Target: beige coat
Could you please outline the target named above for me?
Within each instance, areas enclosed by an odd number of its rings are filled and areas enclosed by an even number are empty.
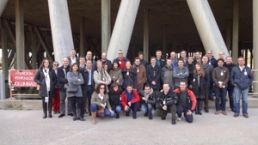
[[[95,70],[94,72],[93,79],[94,77],[95,87],[96,88],[98,84],[103,83],[105,83],[107,81],[111,82],[111,78],[109,74],[104,69],[100,70]]]
[[[116,81],[117,80],[122,81],[123,79],[123,77],[120,69],[118,68],[119,69],[114,69],[110,70],[110,75],[112,82],[112,83]]]
[[[101,99],[95,91],[92,95],[91,102],[91,104],[96,104],[98,106],[98,110],[104,109],[101,105],[101,104],[105,104],[108,109],[112,109],[111,108],[109,101],[109,97],[108,94],[105,94],[103,98],[103,100],[101,100]]]

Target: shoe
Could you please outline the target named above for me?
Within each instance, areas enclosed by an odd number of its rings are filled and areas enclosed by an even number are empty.
[[[213,114],[217,115],[221,112],[219,111],[217,111]]]
[[[215,101],[215,98],[213,97],[212,98],[208,98],[210,99],[208,100]]]
[[[137,116],[133,116],[133,119],[137,119]]]
[[[242,115],[246,118],[249,118],[248,114],[246,114]]]
[[[201,111],[198,111],[198,114],[201,115],[202,115]]]
[[[176,120],[173,120],[172,118],[172,125],[175,125],[176,124]]]
[[[49,114],[49,118],[52,118],[52,114]]]
[[[181,121],[181,117],[178,117],[177,120],[180,121]]]
[[[79,117],[80,122],[81,121],[85,121],[86,120],[82,117]]]
[[[195,115],[198,115],[198,113],[199,112],[195,111]]]
[[[146,113],[143,115],[146,117],[149,115]]]
[[[227,115],[226,111],[222,111],[223,116],[224,115]]]
[[[235,112],[235,109],[231,108],[231,111],[234,112]]]
[[[240,115],[238,114],[234,114],[234,117],[238,117]]]
[[[60,118],[61,118],[66,115],[63,114],[61,114],[57,117]]]
[[[166,120],[166,116],[161,118],[162,120]]]
[[[130,114],[128,113],[126,113],[126,115],[128,118]]]
[[[76,121],[77,118],[75,114],[73,117],[73,121]]]
[[[79,116],[75,119],[80,120],[80,117]]]
[[[54,114],[58,114],[58,112],[54,112]]]
[[[151,120],[154,118],[151,116],[148,117],[150,121]]]
[[[117,120],[120,116],[117,112],[116,117]]]
[[[91,113],[92,117],[92,124],[96,124],[96,112],[92,112],[94,113]]]
[[[68,113],[68,116],[73,116],[73,113]]]
[[[205,113],[209,113],[209,110],[207,109],[205,109]]]
[[[47,117],[47,115],[45,115],[44,114],[43,119],[46,119]]]

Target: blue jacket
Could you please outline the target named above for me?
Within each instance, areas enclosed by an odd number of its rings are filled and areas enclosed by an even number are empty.
[[[216,68],[217,66],[217,61],[213,56],[212,58],[208,60],[208,63],[214,67],[212,68]]]
[[[242,71],[240,70],[239,66],[237,66],[233,68],[231,72],[230,80],[232,85],[236,84],[240,89],[244,90],[250,87],[252,84],[254,78],[252,72],[252,71],[249,67],[245,67]]]

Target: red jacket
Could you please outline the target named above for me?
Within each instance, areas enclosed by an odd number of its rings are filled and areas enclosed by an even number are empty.
[[[133,90],[133,96],[131,102],[130,100],[131,104],[133,104],[140,101],[140,98],[137,92],[138,91]],[[125,92],[125,90],[122,94],[121,103],[124,108],[127,104],[127,98]]]
[[[191,90],[187,89],[187,93],[189,98],[190,98],[191,102],[191,110],[193,111],[194,110],[196,106],[196,102],[197,102],[194,94]],[[181,93],[180,92],[180,89],[178,88],[173,91],[177,94]]]

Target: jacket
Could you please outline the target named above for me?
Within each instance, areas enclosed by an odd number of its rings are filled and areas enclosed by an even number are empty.
[[[173,70],[173,67],[172,66],[168,67],[166,64],[162,69],[161,78],[163,83],[167,83],[171,86],[174,86]]]
[[[108,66],[108,70],[111,70],[112,69],[112,65],[111,61],[107,59],[105,60],[101,59],[103,65],[107,64]]]
[[[102,104],[107,105],[105,106],[109,109],[112,109],[110,105],[109,98],[109,97],[106,93],[104,96],[102,101],[101,99],[96,92],[94,92],[91,97],[91,104],[96,104],[97,106],[97,110],[105,109],[100,105]]]
[[[175,57],[174,59],[170,58],[171,59],[173,68],[177,67],[178,65],[178,61]]]
[[[144,66],[146,68],[148,64],[148,62],[146,60],[142,59],[141,61],[140,59],[140,64]]]
[[[209,83],[209,77],[206,73],[204,76],[200,76],[200,84],[198,84],[198,74],[195,74],[194,72],[193,77],[190,82],[190,83],[192,86],[192,91],[193,91],[196,98],[199,99],[204,99],[205,97],[205,85],[206,87]]]
[[[127,86],[127,85],[131,84],[135,90],[136,88],[137,90],[137,76],[136,72],[132,67],[129,72],[128,72],[126,68],[122,71],[123,80],[124,80],[122,87],[123,88],[125,89]]]
[[[173,73],[173,77],[174,75],[175,82],[174,86],[177,87],[179,87],[179,84],[181,80],[185,80],[187,84],[188,82],[187,83],[188,79],[187,81],[189,74],[188,68],[186,67],[182,67],[182,69],[178,68],[180,67],[175,67],[177,68],[174,68]]]
[[[70,66],[67,66],[65,69],[64,66],[62,66],[58,68],[57,73],[57,88],[61,91],[65,91],[66,89],[64,85],[69,83],[68,82],[68,81],[66,77],[65,77],[67,74],[70,70]],[[66,75],[65,74],[66,71]]]
[[[237,65],[233,63],[229,64],[228,65],[225,61],[224,66],[225,67],[229,70],[229,74],[231,75],[232,70],[236,65],[237,67]],[[231,89],[235,88],[234,87],[234,85],[232,85],[230,79],[228,83],[228,88]]]
[[[210,87],[210,83],[212,80],[212,78],[213,66],[208,64],[208,63],[204,65],[203,63],[202,66],[205,72],[206,75],[207,73],[208,78],[208,82],[209,82],[206,86],[206,87]]]
[[[122,72],[119,68],[115,69],[111,69],[110,71],[111,83],[113,83],[118,80],[119,80],[120,83],[123,79]]]
[[[145,103],[152,104],[150,105],[155,105],[156,103],[156,94],[157,93],[153,92],[153,89],[151,89],[150,93],[147,95],[144,90],[140,91],[139,93],[140,99],[141,97],[140,101],[142,104]],[[146,102],[143,100],[142,99],[143,97],[147,97],[147,102]]]
[[[216,85],[217,87],[219,84],[219,82],[222,82],[222,85],[226,87],[227,87],[229,79],[229,72],[227,68],[225,67],[217,67],[213,69],[212,77],[213,81]]]
[[[91,81],[90,79],[91,82],[91,86],[93,91],[95,88],[95,83],[93,78],[94,74],[93,75],[94,71],[92,67],[91,70],[91,72],[88,71],[86,67],[82,67],[84,68],[80,68],[80,73],[81,73],[84,80],[84,83],[80,86],[84,87],[88,86],[88,82],[90,78],[89,77],[89,73],[91,73]]]
[[[111,106],[112,110],[115,110],[116,107],[122,104],[120,103],[121,93],[117,92],[109,92],[108,94],[109,98],[109,102]]]
[[[130,60],[128,60],[128,59],[124,57],[121,59],[124,63],[124,64],[121,64],[119,62],[120,59],[118,57],[114,59],[113,62],[116,62],[120,64],[120,66],[119,67],[122,71],[125,67],[125,63]]]
[[[159,90],[161,87],[161,81],[160,83],[161,77],[161,67],[157,65],[156,64],[153,68],[151,64],[147,66],[146,70],[147,80],[147,84],[151,86],[151,88],[155,90]],[[154,85],[153,86],[152,81],[155,81],[156,83],[156,85]]]
[[[96,88],[98,84],[103,83],[105,83],[107,81],[111,82],[111,78],[107,72],[105,71],[107,70],[102,69],[100,70],[95,70],[93,76],[95,83],[95,88]]]
[[[159,109],[160,109],[165,105],[167,106],[176,105],[178,101],[178,98],[175,93],[171,90],[170,89],[167,95],[164,94],[164,92],[157,92],[156,97],[156,108]]]
[[[250,87],[251,86],[254,79],[254,77],[252,71],[249,67],[245,66],[245,68],[241,71],[239,67],[240,66],[237,66],[233,68],[231,72],[230,79],[232,85],[236,84],[241,90],[244,90]]]
[[[140,101],[140,98],[136,90],[132,90],[132,92],[131,92],[133,96],[131,102],[130,100],[131,104],[132,104],[136,103]],[[121,97],[121,103],[124,109],[125,106],[127,106],[127,95],[128,93],[126,89],[122,94]]]
[[[45,76],[43,72],[43,68],[39,68],[34,78],[34,80],[39,86],[40,84],[39,96],[41,97],[45,97],[49,96],[49,98],[54,98],[55,96],[55,88],[57,80],[55,72],[53,69],[49,69],[50,85],[50,91],[48,96],[47,91],[47,87],[45,79]]]
[[[187,108],[187,109],[192,111],[193,112],[196,106],[196,101],[197,103],[194,93],[192,91],[187,89],[187,96],[188,94],[187,101],[188,99],[187,103],[188,101]],[[180,89],[178,88],[174,90],[174,93],[176,93],[176,95],[179,99],[180,97]],[[177,103],[183,106],[184,105],[180,104],[181,102],[180,101]]]
[[[137,68],[136,65],[133,65],[134,70],[136,71],[137,79],[137,90],[139,90],[143,88],[143,86],[145,83],[147,79],[146,74],[146,70],[144,66],[143,65],[139,65]]]
[[[164,58],[160,58],[159,60],[156,58],[156,65],[158,65],[158,60],[159,62],[160,60],[160,65],[159,65],[162,69],[166,64],[166,60]]]
[[[208,60],[208,63],[214,67],[212,68],[216,68],[217,66],[217,61],[213,56],[212,58]]]
[[[188,63],[188,67],[187,65],[189,73],[188,80],[188,84],[190,84],[192,79],[193,79],[193,74],[195,67],[195,63],[194,62],[191,64]]]
[[[71,57],[70,56],[67,57],[68,59],[70,67],[72,65],[71,62]],[[80,62],[79,64],[79,60],[76,56],[75,58],[76,60],[76,64],[78,64],[79,66]]]
[[[81,86],[84,82],[84,80],[81,73],[68,72],[67,75],[68,85],[67,89],[71,87],[71,88],[78,87],[78,91],[75,93],[69,93],[67,90],[67,97],[75,97],[73,96],[79,97],[83,97]],[[77,80],[80,79],[80,81]]]

